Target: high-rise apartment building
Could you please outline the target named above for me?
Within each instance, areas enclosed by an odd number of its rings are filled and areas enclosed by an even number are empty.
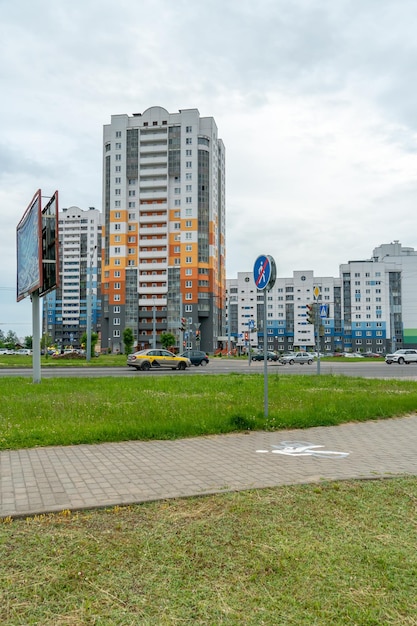
[[[99,291],[101,264],[101,242],[102,216],[101,212],[93,208],[86,210],[73,206],[60,210],[58,223],[59,237],[59,287],[45,296],[43,303],[43,333],[47,332],[52,344],[60,348],[71,347],[80,349],[82,335],[87,331],[87,318],[88,298],[91,303],[91,330],[100,334],[101,328],[101,304]]]
[[[103,305],[102,334],[114,351],[123,351],[123,330],[128,327],[133,331],[136,345],[140,348],[160,346],[160,333],[169,332],[177,336],[177,346],[181,349],[183,345],[200,346],[202,350],[213,351],[224,332],[225,317],[225,149],[213,117],[200,117],[198,109],[187,109],[171,114],[162,107],[151,107],[141,114],[111,116],[111,124],[104,125],[103,144],[103,266],[102,289]],[[185,321],[183,334],[180,330],[182,317]]]

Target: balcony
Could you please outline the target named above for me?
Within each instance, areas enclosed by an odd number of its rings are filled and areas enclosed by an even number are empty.
[[[167,227],[166,225],[164,226],[155,226],[157,227],[148,226],[139,228],[139,234],[142,235],[150,236],[157,235],[166,235],[167,233]]]

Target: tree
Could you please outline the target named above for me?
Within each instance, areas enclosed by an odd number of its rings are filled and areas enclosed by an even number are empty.
[[[25,348],[30,349],[32,349],[33,345],[33,337],[31,336],[26,336],[24,340],[25,346]]]
[[[128,327],[124,329],[123,333],[124,353],[128,355],[128,354],[132,353],[132,349],[134,341],[133,331]]]
[[[14,349],[18,343],[20,341],[19,340],[15,332],[9,330],[4,340],[4,343],[7,349]]]
[[[160,335],[160,339],[162,346],[166,349],[168,349],[176,344],[176,337],[171,333],[163,333]]]
[[[98,335],[96,332],[92,332],[91,335],[91,352],[90,356],[94,357],[95,353],[95,347],[98,341]],[[80,343],[83,345],[87,345],[87,334],[86,332],[82,335]]]

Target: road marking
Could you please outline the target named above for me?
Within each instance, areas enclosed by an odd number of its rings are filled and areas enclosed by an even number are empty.
[[[269,451],[274,454],[280,454],[286,456],[291,456],[295,457],[304,456],[311,456],[317,458],[329,458],[338,459],[347,457],[351,453],[325,450],[321,450],[325,446],[313,444],[308,442],[294,441],[296,442],[287,441],[283,441],[278,445],[272,445],[273,450]],[[268,450],[256,450],[257,453],[268,453]]]

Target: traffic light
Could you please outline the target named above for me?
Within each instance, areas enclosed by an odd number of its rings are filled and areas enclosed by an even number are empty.
[[[200,340],[200,330],[197,329],[196,332],[196,341],[199,342]]]
[[[248,341],[249,339],[249,332],[246,331],[244,334],[245,341]]]
[[[316,313],[314,304],[308,304],[306,305],[307,315],[307,323],[314,325],[315,325],[315,323]]]
[[[182,333],[183,332],[186,330],[187,326],[187,322],[186,318],[182,317],[180,321],[180,325],[179,329]]]

